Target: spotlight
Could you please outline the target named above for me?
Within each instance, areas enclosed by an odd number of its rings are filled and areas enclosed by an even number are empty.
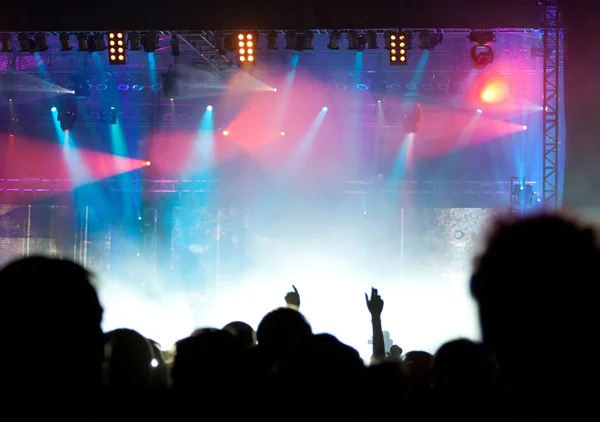
[[[229,131],[227,130],[225,130],[222,132],[223,136],[227,136],[229,135]]]
[[[126,45],[125,36],[123,32],[118,31],[108,32],[109,46],[109,65],[126,65],[126,56],[125,51]]]
[[[8,53],[12,52],[12,42],[10,34],[7,33],[3,33],[0,38],[1,38],[1,49],[0,51],[3,53]]]
[[[421,108],[420,104],[415,104],[414,106],[404,112],[403,121],[404,119],[404,128],[405,132],[409,134],[413,134],[417,133],[420,128],[421,124]]]
[[[159,43],[159,35],[155,32],[147,32],[149,33],[142,34],[141,41],[141,43],[145,52],[154,52],[157,50]]]
[[[213,109],[214,108],[210,105],[208,105],[206,109],[208,111],[212,111]]]
[[[69,98],[65,98],[65,103],[61,105],[57,115],[57,119],[60,123],[61,129],[66,132],[71,131],[74,127],[77,120],[78,115],[77,110],[77,103]]]
[[[96,33],[93,37],[96,51],[105,51],[107,47],[106,44],[104,37],[104,34],[100,33]]]
[[[18,38],[18,39],[20,46],[20,52],[31,52],[31,53],[35,52],[36,43],[25,33],[19,33]]]
[[[281,136],[285,136],[285,132],[283,131],[281,132],[280,133]]]
[[[334,31],[330,33],[329,37],[329,41],[328,46],[327,44],[328,49],[335,50],[339,50],[339,43],[341,38],[341,34],[340,31]]]
[[[525,125],[523,126],[522,127],[523,130],[527,130],[529,128]]]
[[[173,57],[177,57],[180,56],[180,43],[179,39],[176,35],[172,35],[171,40],[171,53]]]
[[[88,49],[88,36],[84,33],[79,33],[77,36],[78,47],[78,51],[87,51]]]
[[[324,112],[327,112],[328,110],[328,106],[327,108],[326,106],[322,108],[323,113]]]
[[[359,49],[358,40],[358,35],[356,31],[352,30],[347,33],[348,49],[349,50],[357,50]]]
[[[139,33],[135,32],[130,32],[132,33],[129,33],[127,41],[128,41],[130,48],[130,50],[134,51],[138,51],[142,49],[142,46],[140,41],[140,37]]]
[[[474,45],[470,51],[470,57],[472,61],[474,69],[478,70],[482,70],[494,61],[494,53],[491,47],[487,45]]]
[[[51,110],[51,112],[56,112],[57,110],[57,108],[56,107],[52,107]]]
[[[270,50],[277,50],[278,48],[278,33],[275,31],[270,31],[267,35],[267,46],[266,48]]]
[[[504,78],[500,77],[496,77],[492,79],[488,79],[480,88],[478,92],[479,92],[479,99],[483,102],[489,104],[497,104],[501,103],[505,101],[509,98],[510,94],[510,85]]]
[[[306,50],[314,50],[313,42],[314,40],[314,35],[312,31],[307,31],[301,34],[297,34],[296,39],[295,46],[294,50],[300,52]]]
[[[377,36],[377,32],[373,30],[368,30],[366,34],[367,48],[370,49],[378,49]]]
[[[420,43],[419,48],[425,50],[432,50],[443,41],[443,34],[439,33],[432,33],[428,31],[421,31],[419,35],[419,39]]]
[[[145,165],[146,163],[146,166],[151,166],[151,162],[150,161],[146,161]]]
[[[251,33],[247,32],[237,33],[237,52],[238,58],[240,65],[255,65],[255,53],[256,43],[255,36]]]
[[[178,96],[179,88],[179,76],[175,69],[170,69],[164,77],[163,89],[164,95],[172,101]]]
[[[481,109],[477,109],[476,111],[478,114],[482,114],[483,111]]]
[[[286,34],[286,45],[285,49],[291,50],[295,49],[296,45],[296,33],[292,31],[287,31]]]
[[[42,52],[47,51],[49,48],[46,41],[46,34],[42,32],[38,32],[35,36],[35,41],[37,45],[37,51]]]
[[[66,33],[64,32],[59,35],[59,39],[61,46],[61,50],[59,51],[68,51],[72,50],[72,47],[70,41],[70,36]]]
[[[277,88],[273,88],[273,92],[277,93],[275,92],[277,92]]]
[[[389,39],[388,43],[389,45],[389,59],[390,65],[408,65],[407,56],[407,51],[408,47],[405,33],[399,33],[391,32],[388,33]]]

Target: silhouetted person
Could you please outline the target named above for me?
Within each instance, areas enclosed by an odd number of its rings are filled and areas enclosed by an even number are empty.
[[[526,421],[566,418],[573,420],[582,419],[595,399],[597,387],[588,388],[588,383],[597,381],[598,371],[595,365],[587,365],[583,362],[574,362],[569,358],[561,364],[551,351],[557,340],[565,347],[572,347],[576,350],[593,350],[597,328],[597,296],[594,292],[600,275],[600,254],[594,232],[590,229],[561,217],[548,215],[519,220],[499,222],[491,233],[486,249],[476,262],[470,290],[478,303],[484,344],[496,354],[501,373],[508,383],[513,419]]]
[[[160,352],[153,343],[134,330],[126,329],[117,329],[106,334],[108,341],[108,374],[107,378],[110,389],[121,394],[138,396],[147,394],[166,386],[164,379],[158,372],[164,370]]]
[[[96,292],[90,281],[91,274],[82,267],[70,261],[36,257],[32,257],[13,262],[0,271],[0,327],[2,341],[3,383],[11,389],[4,394],[5,403],[11,403],[10,396],[26,397],[33,405],[40,398],[57,398],[53,405],[64,406],[60,415],[63,419],[72,417],[71,412],[76,412],[73,402],[83,406],[99,399],[98,394],[102,386],[102,371],[104,348],[104,337],[101,329],[102,311]],[[87,407],[86,413],[79,412],[79,417],[85,419],[91,418],[92,407]],[[31,408],[26,410],[43,412],[47,416],[54,412],[50,409]]]
[[[227,331],[233,334],[239,338],[246,347],[252,347],[256,345],[257,339],[256,333],[252,327],[248,324],[244,322],[240,321],[235,321],[230,323],[223,327],[223,330]]]
[[[457,419],[472,421],[478,421],[484,419],[488,421],[507,421],[506,414],[502,412],[507,404],[501,393],[498,369],[494,358],[482,345],[467,339],[457,339],[442,345],[435,355],[433,365],[433,387],[437,414],[439,418]],[[488,411],[494,408],[494,412]]]
[[[265,315],[261,321],[257,330],[257,335],[258,345],[261,351],[269,361],[274,361],[284,357],[311,337],[312,333],[312,329],[310,325],[301,313],[291,308],[279,308]]]

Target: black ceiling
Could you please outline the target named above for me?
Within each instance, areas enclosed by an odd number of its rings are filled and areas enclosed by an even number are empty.
[[[212,30],[245,29],[354,29],[381,28],[467,28],[484,29],[501,28],[538,28],[541,24],[542,11],[537,0],[382,0],[373,2],[332,0],[230,0],[226,1],[206,0],[102,0],[95,2],[80,0],[45,1],[31,0],[27,2],[10,1],[10,7],[0,13],[0,31],[60,31],[93,30],[104,31],[113,29],[132,30]]]

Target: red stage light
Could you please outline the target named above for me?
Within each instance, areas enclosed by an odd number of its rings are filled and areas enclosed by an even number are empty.
[[[227,136],[229,135],[229,131],[227,130],[225,130],[222,132],[223,136]]]
[[[495,104],[503,102],[507,100],[510,94],[510,88],[508,84],[505,80],[501,79],[494,79],[486,82],[480,91],[479,97],[482,102],[490,104]]]

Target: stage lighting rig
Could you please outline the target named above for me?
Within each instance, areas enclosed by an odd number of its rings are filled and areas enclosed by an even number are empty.
[[[437,46],[443,42],[443,34],[438,32],[433,33],[429,31],[421,31],[419,35],[419,48],[425,50],[434,50]]]
[[[38,32],[35,36],[35,41],[37,46],[36,51],[43,52],[48,50],[49,48],[46,41],[46,34],[42,32]]]
[[[171,38],[171,53],[173,57],[177,57],[180,56],[180,43],[179,39],[177,35],[172,35]]]
[[[297,35],[296,42],[295,51],[314,50],[313,41],[314,43],[314,35],[312,31],[307,31]]]
[[[175,68],[171,68],[165,76],[164,74],[163,91],[166,97],[172,101],[178,96],[179,88],[179,76]]]
[[[73,130],[78,117],[77,104],[73,97],[66,97],[61,105],[59,106],[57,116],[57,120],[60,124],[61,129],[66,132]]]
[[[338,50],[340,49],[339,44],[341,38],[341,34],[340,31],[334,31],[329,34],[329,42],[327,46],[328,49],[333,50]]]
[[[421,105],[417,103],[411,106],[411,107],[404,111],[403,120],[403,124],[405,132],[409,134],[413,134],[417,133],[420,128],[421,124],[421,120],[422,114]]]
[[[244,66],[251,65],[255,65],[255,54],[256,42],[255,37],[252,33],[248,32],[242,32],[237,34],[237,54],[240,65]]]
[[[154,32],[150,32],[142,34],[141,39],[141,43],[145,52],[154,52],[158,49],[160,39],[158,33]]]
[[[495,34],[490,31],[472,31],[469,35],[469,41],[474,44],[471,48],[469,54],[475,70],[482,70],[494,61],[494,53],[491,45],[496,41]]]
[[[88,51],[88,38],[87,34],[83,33],[81,33],[77,34],[78,51]]]
[[[278,33],[275,31],[270,31],[267,35],[267,46],[266,48],[270,50],[277,50],[278,48]]]
[[[295,49],[296,45],[296,33],[293,31],[287,31],[285,35],[286,39],[286,45],[285,49],[290,50],[291,50]]]
[[[363,34],[358,34],[357,31],[352,30],[347,33],[348,46],[348,50],[353,50],[364,51],[367,47],[367,37]]]
[[[366,34],[366,38],[367,46],[368,49],[378,49],[377,34],[377,32],[373,30],[368,30]]]
[[[8,53],[12,52],[13,48],[12,47],[12,42],[10,34],[4,32],[1,36],[1,49],[0,51],[3,53]]]
[[[59,51],[71,51],[72,49],[70,38],[69,34],[68,34],[64,32],[59,35],[59,39],[61,46],[61,50]]]
[[[391,32],[388,34],[389,38],[389,57],[390,65],[408,65],[407,54],[408,46],[405,34],[400,32]]]
[[[125,34],[120,31],[114,31],[108,33],[109,45],[109,65],[126,65],[125,40]]]
[[[100,33],[96,33],[95,35],[94,33],[93,39],[96,51],[105,51],[107,47],[104,37],[104,34]]]
[[[129,32],[127,41],[129,45],[129,49],[132,51],[138,51],[142,49],[142,46],[139,33],[135,32]]]
[[[380,103],[384,100],[386,93],[387,88],[387,84],[384,82],[380,80],[375,80],[370,83],[370,90],[372,97],[375,102]]]
[[[28,52],[32,53],[36,51],[36,45],[35,41],[28,36],[28,34],[24,33],[19,33],[18,35],[18,39],[20,47],[20,52]]]

